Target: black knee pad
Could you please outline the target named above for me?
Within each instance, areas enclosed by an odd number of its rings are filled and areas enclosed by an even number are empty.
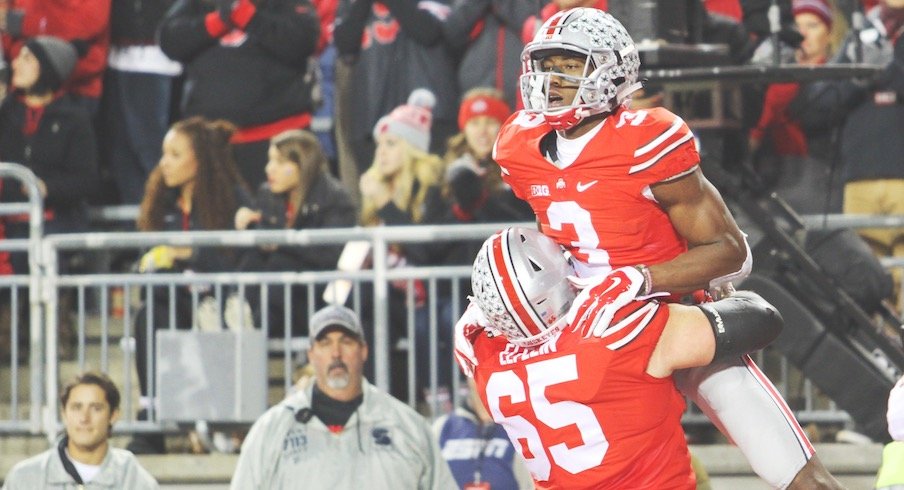
[[[757,294],[750,291],[736,291],[729,297],[714,302],[697,305],[709,319],[714,335],[716,344],[714,361],[734,357],[761,349],[766,346],[780,334],[784,324],[781,314],[769,303]]]

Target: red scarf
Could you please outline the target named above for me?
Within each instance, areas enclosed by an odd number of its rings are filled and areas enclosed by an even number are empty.
[[[43,115],[44,113],[45,106],[33,107],[26,106],[25,107],[25,122],[22,131],[24,136],[31,136],[36,133]]]

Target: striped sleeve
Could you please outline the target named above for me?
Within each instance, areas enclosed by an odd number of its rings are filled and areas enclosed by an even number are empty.
[[[638,135],[629,174],[638,176],[650,183],[664,181],[686,173],[698,165],[700,159],[692,131],[681,118],[663,109],[652,113],[639,128]]]

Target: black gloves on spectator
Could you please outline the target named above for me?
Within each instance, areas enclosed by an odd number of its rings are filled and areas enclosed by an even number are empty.
[[[232,13],[236,0],[215,0],[216,9],[223,23],[228,26],[232,25],[231,17]]]
[[[474,172],[466,167],[462,166],[451,170],[450,175],[449,184],[453,198],[458,205],[463,209],[467,211],[472,211],[479,206],[483,198],[484,190],[482,182],[479,176]]]
[[[899,97],[904,97],[904,41],[899,37],[895,45],[893,58],[885,68],[877,76],[874,80],[873,89],[880,91],[893,91],[897,93]]]
[[[754,35],[758,41],[768,38],[771,33],[768,16],[768,11],[772,4],[772,0],[740,0],[743,14],[743,22],[750,34]],[[803,36],[798,31],[795,25],[790,0],[777,0],[780,12],[780,23],[781,27],[778,34],[781,42],[793,48],[798,48],[803,40]]]

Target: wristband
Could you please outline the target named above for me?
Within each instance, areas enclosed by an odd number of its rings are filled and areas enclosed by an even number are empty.
[[[653,285],[651,273],[649,269],[646,265],[641,264],[634,267],[642,274],[644,281],[638,296],[646,296],[651,294]]]

